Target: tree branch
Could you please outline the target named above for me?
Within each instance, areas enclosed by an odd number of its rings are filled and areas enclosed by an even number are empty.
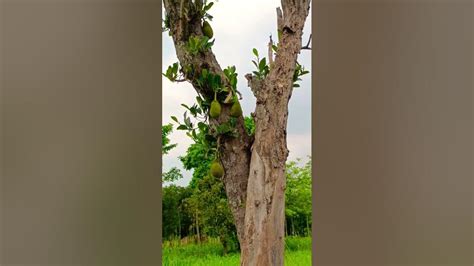
[[[273,42],[272,37],[270,34],[269,39],[270,39],[268,45],[268,55],[270,68],[272,68],[273,62]]]
[[[301,48],[303,50],[304,49],[311,50],[311,46],[310,48],[309,46],[311,42],[312,36],[312,34],[310,34],[309,39],[306,45]]]

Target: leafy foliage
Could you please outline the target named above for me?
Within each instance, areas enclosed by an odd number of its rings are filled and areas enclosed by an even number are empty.
[[[222,87],[222,83],[221,76],[217,74],[210,72],[206,69],[203,69],[200,76],[196,79],[196,82],[199,87],[203,89],[208,91],[212,91],[216,93],[223,91]]]
[[[178,168],[174,167],[167,172],[163,173],[162,177],[163,179],[163,181],[170,182],[176,181],[182,178],[183,177],[180,170]]]
[[[164,221],[163,238],[168,239],[196,236],[198,225],[200,229],[201,238],[216,237],[223,247],[223,252],[231,252],[238,248],[235,228],[232,215],[228,204],[222,180],[215,178],[209,174],[209,166],[212,161],[212,155],[205,156],[206,146],[199,143],[193,143],[188,149],[185,155],[180,158],[185,169],[194,171],[191,182],[186,188],[171,186],[163,188],[163,207]],[[311,158],[301,167],[301,160],[288,162],[286,172],[287,184],[285,205],[286,232],[288,236],[309,236],[311,232]],[[291,245],[286,247],[292,250],[299,250],[301,243],[293,241]]]
[[[202,232],[206,235],[212,237],[218,237],[224,248],[224,253],[226,253],[230,250],[238,250],[238,245],[237,236],[232,214],[228,205],[227,199],[222,181],[209,174],[197,181],[196,192],[191,196],[190,200],[193,200],[200,211],[202,226]]]
[[[206,50],[210,50],[214,43],[214,40],[212,41],[211,42],[207,36],[191,36],[188,41],[186,48],[190,54],[194,55],[198,55],[196,54],[201,53],[208,51]]]
[[[304,75],[309,73],[309,71],[305,70],[303,66],[297,62],[296,61],[296,66],[295,71],[293,77],[293,87],[300,87],[300,85],[296,82],[303,80],[300,77]]]
[[[162,125],[162,154],[168,154],[169,151],[177,146],[177,144],[170,144],[169,134],[171,134],[173,130],[173,126],[172,124]]]
[[[253,71],[253,73],[257,78],[261,80],[265,78],[268,74],[270,70],[269,66],[267,64],[266,59],[265,57],[261,59],[259,58],[259,54],[257,50],[258,49],[253,48],[253,54],[255,55],[256,59],[257,60],[252,60],[252,62],[255,66],[258,69],[255,71]]]
[[[249,116],[244,118],[244,124],[247,134],[251,136],[255,134],[255,122],[252,116]]]
[[[191,187],[196,187],[197,181],[201,179],[208,174],[211,162],[215,156],[215,149],[212,147],[210,147],[208,142],[206,142],[205,136],[203,132],[200,132],[197,136],[197,141],[196,141],[188,147],[186,154],[183,156],[179,157],[183,165],[184,169],[189,170],[193,170],[193,175],[191,181]]]
[[[180,238],[191,234],[190,230],[192,222],[192,215],[188,211],[185,204],[185,200],[191,196],[192,192],[191,188],[176,186],[178,185],[171,185],[162,188],[162,207],[163,221],[162,225],[163,239],[170,239],[174,237]]]
[[[163,19],[162,33],[163,32],[170,31],[170,18],[168,14],[165,14],[165,19]],[[171,36],[171,32],[169,32],[169,36]]]
[[[302,168],[297,164],[301,162],[300,158],[296,161],[288,162],[286,168],[286,187],[285,194],[286,198],[285,203],[285,212],[287,223],[287,232],[293,235],[310,235],[312,206],[311,197],[311,187],[312,182],[311,173],[311,159],[308,160]]]
[[[196,1],[196,7],[198,11],[199,16],[203,19],[212,21],[213,17],[208,12],[212,7],[214,4],[214,2],[209,2],[209,4],[207,0],[204,0],[201,6],[199,6],[199,2],[201,1]]]
[[[238,73],[237,75],[235,66],[230,66],[223,70],[224,74],[227,78],[228,79],[231,86],[233,90],[236,90],[237,88],[237,79]]]
[[[177,80],[178,76],[178,71],[179,65],[176,61],[176,63],[174,63],[170,66],[167,69],[165,73],[163,73],[163,76],[167,77],[172,82]]]

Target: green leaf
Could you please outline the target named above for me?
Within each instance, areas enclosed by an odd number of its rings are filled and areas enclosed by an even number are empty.
[[[210,10],[210,9],[213,5],[215,3],[211,2],[209,4],[205,6],[203,10],[206,11]]]
[[[185,125],[181,125],[177,127],[177,130],[186,130],[189,128]]]
[[[262,72],[265,68],[266,64],[266,58],[265,58],[261,59],[261,60],[259,64],[259,68]]]
[[[224,134],[230,131],[231,131],[231,127],[227,124],[225,123],[223,124],[222,124],[218,126],[217,127],[217,133],[220,134]]]
[[[174,63],[172,69],[173,73],[177,73],[179,65],[177,64],[179,63]]]
[[[171,116],[172,121],[173,120],[177,123],[179,123],[177,118],[175,116]]]
[[[207,127],[207,125],[206,124],[202,122],[198,122],[198,127],[201,131],[205,131]]]
[[[254,60],[252,60],[252,62],[255,66],[256,67],[258,68],[258,65],[256,61]]]
[[[189,117],[187,117],[184,122],[185,122],[185,123],[188,127],[192,127],[192,125],[191,121]]]
[[[253,54],[257,57],[259,57],[258,52],[256,48],[253,48]]]

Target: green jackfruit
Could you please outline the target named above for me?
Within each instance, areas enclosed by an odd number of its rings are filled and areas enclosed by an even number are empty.
[[[209,23],[206,21],[204,21],[202,26],[202,30],[205,36],[207,36],[210,40],[213,36],[213,30]]]
[[[221,107],[220,103],[216,100],[214,100],[211,102],[210,111],[210,116],[211,118],[215,118],[219,117],[219,116],[221,112]]]
[[[242,115],[242,111],[241,106],[238,100],[235,100],[235,101],[230,110],[230,115],[233,117],[238,117]]]
[[[211,175],[217,178],[221,178],[224,174],[224,169],[222,165],[216,160],[211,164],[210,171]]]

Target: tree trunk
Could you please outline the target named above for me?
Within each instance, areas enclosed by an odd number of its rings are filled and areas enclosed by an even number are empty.
[[[180,212],[178,208],[178,236],[180,240],[181,238],[181,221]]]
[[[310,0],[281,0],[282,9],[277,9],[278,32],[280,33],[277,55],[273,61],[273,52],[269,51],[270,72],[262,81],[249,74],[246,77],[257,101],[254,117],[256,128],[254,140],[246,134],[242,115],[238,117],[237,126],[238,138],[229,137],[222,140],[220,147],[221,160],[225,171],[223,181],[231,210],[234,218],[241,249],[241,265],[250,266],[283,265],[285,222],[285,165],[288,154],[286,143],[286,134],[288,111],[288,102],[291,96],[297,57],[301,50],[302,30],[309,11]],[[177,56],[182,66],[192,66],[194,73],[200,73],[204,68],[220,76],[227,87],[229,83],[211,50],[195,55],[190,54],[185,47],[190,35],[203,36],[201,20],[196,7],[202,5],[202,0],[164,0],[164,5],[176,51]],[[223,105],[221,114],[217,120],[211,118],[210,123],[222,123],[229,119],[230,106]],[[213,92],[203,90],[191,77],[189,80],[199,94],[210,100],[213,96]]]
[[[255,119],[256,125],[255,141],[253,145],[247,194],[244,235],[245,239],[242,251],[242,265],[283,265],[284,239],[284,206],[285,200],[284,195],[286,183],[285,174],[285,164],[288,153],[286,145],[286,130],[288,111],[288,102],[291,92],[292,80],[287,81],[276,87],[276,82],[270,81],[269,87],[263,86],[259,89]]]
[[[306,216],[306,222],[307,236],[311,235],[310,234],[309,222],[309,218],[310,217]]]
[[[296,236],[297,234],[296,230],[295,229],[295,225],[294,218],[293,216],[291,220],[292,222],[292,236]]]
[[[197,211],[195,215],[196,219],[195,217],[196,223],[196,227],[197,237],[198,243],[200,246],[201,242],[201,236],[200,234],[199,223]]]
[[[220,145],[221,161],[225,170],[225,174],[223,180],[230,208],[234,217],[238,238],[241,242],[243,238],[246,194],[250,160],[250,146],[253,140],[245,131],[243,115],[237,118],[236,128],[239,136],[236,138],[223,138]],[[230,83],[226,78],[220,66],[211,50],[195,55],[190,54],[185,47],[190,36],[194,35],[199,36],[203,36],[201,18],[196,14],[195,5],[189,0],[163,0],[166,13],[170,21],[170,30],[174,43],[177,56],[181,66],[192,66],[195,73],[200,73],[204,69],[219,75],[226,86]],[[226,105],[222,105],[222,110],[221,114],[217,120],[211,118],[210,122],[219,124],[228,120],[230,116],[230,106]],[[212,91],[206,91],[199,87],[194,80],[190,80],[197,92],[208,99],[213,98],[214,94]]]
[[[284,264],[284,246],[285,192],[286,183],[285,174],[285,165],[288,154],[286,143],[286,133],[288,113],[288,103],[292,93],[293,83],[293,76],[296,65],[297,56],[301,50],[302,31],[309,9],[309,1],[302,0],[300,1],[282,0],[283,13],[278,7],[277,12],[278,30],[281,34],[277,55],[271,67],[270,72],[264,80],[258,80],[250,74],[246,76],[250,86],[257,100],[257,104],[255,116],[256,130],[252,151],[246,203],[244,240],[241,259],[241,265],[274,265],[279,266]]]

